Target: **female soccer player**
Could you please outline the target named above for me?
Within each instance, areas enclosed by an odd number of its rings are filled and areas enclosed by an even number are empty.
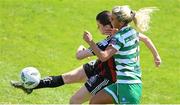
[[[27,92],[31,93],[34,89],[49,87],[54,87],[61,86],[65,84],[75,83],[83,81],[86,81],[84,88],[86,90],[82,91],[78,91],[75,95],[74,94],[70,100],[70,103],[82,103],[88,100],[90,96],[95,94],[106,86],[111,84],[111,83],[116,81],[115,75],[116,75],[114,70],[115,68],[115,64],[113,60],[114,59],[109,59],[109,60],[105,62],[101,62],[100,60],[93,61],[86,64],[70,72],[64,74],[60,76],[50,76],[42,80],[41,81],[39,85],[33,89],[26,89],[22,86],[22,82],[19,86],[12,84],[16,87],[19,87]],[[102,34],[105,34],[107,32],[104,30],[112,29],[112,26],[109,18],[110,14],[110,12],[106,11],[102,11],[104,12],[99,13],[96,18],[97,22],[98,28]],[[85,47],[81,46],[80,46],[77,51],[77,53],[76,55],[77,59],[83,59],[87,57],[95,55],[94,54],[91,48],[87,49]],[[101,50],[105,50],[105,49],[110,41],[112,37],[108,36],[107,38],[97,44],[97,45]],[[155,53],[157,53],[157,52],[155,48]],[[149,43],[148,41],[145,42]]]
[[[102,62],[99,60],[92,61],[88,63],[87,63],[80,67],[75,69],[70,72],[63,74],[59,76],[52,76],[46,77],[46,78],[41,80],[38,86],[32,89],[28,89],[24,88],[23,83],[15,81],[11,81],[11,84],[15,87],[19,88],[23,90],[27,93],[29,94],[35,89],[50,87],[56,87],[61,86],[65,84],[77,83],[78,82],[86,81],[85,86],[88,90],[87,92],[92,94],[96,94],[98,91],[102,89],[106,86],[116,81],[115,75],[116,75],[114,70],[115,68],[113,59],[110,59],[106,62]],[[104,29],[112,28],[112,26],[109,18],[110,12],[108,11],[104,11],[100,13],[96,17],[98,28],[103,35],[104,33]],[[77,59],[83,59],[94,55],[91,48],[86,49],[86,48],[81,45],[78,49],[76,55]],[[109,35],[107,38],[96,44],[102,50],[104,50],[107,46],[110,40],[110,39]],[[74,100],[78,101],[78,100],[74,99],[78,97],[72,97],[70,103],[74,103]],[[79,101],[82,102],[80,99]]]
[[[106,87],[95,95],[96,96],[93,96],[90,102],[92,104],[109,104],[113,103],[120,104],[139,104],[140,102],[141,95],[142,91],[141,72],[139,58],[139,39],[142,39],[137,36],[141,35],[134,29],[130,26],[128,24],[132,21],[134,21],[135,25],[142,31],[147,31],[149,27],[150,15],[149,17],[150,13],[155,9],[151,8],[145,8],[138,11],[136,13],[131,10],[128,6],[116,6],[112,9],[111,22],[114,28],[118,28],[119,29],[117,33],[113,35],[111,40],[107,48],[103,51],[97,47],[93,40],[91,33],[87,32],[88,31],[84,32],[84,39],[89,45],[93,50],[97,57],[103,62],[107,60],[112,57],[115,59],[116,71],[117,77],[116,75],[117,80],[116,83],[114,83]]]

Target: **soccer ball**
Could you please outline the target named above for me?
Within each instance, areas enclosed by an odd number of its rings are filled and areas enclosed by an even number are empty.
[[[39,72],[36,68],[32,67],[27,67],[23,69],[22,70],[20,74],[21,81],[23,82],[23,86],[28,89],[31,89],[35,87],[39,84],[41,77]]]

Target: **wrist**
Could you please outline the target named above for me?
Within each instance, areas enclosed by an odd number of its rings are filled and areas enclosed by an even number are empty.
[[[159,55],[157,54],[155,54],[154,57],[155,58],[159,57]]]
[[[94,41],[92,40],[87,43],[91,46],[94,44]]]

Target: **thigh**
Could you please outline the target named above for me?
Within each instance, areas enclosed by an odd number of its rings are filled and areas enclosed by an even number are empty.
[[[102,77],[99,75],[95,75],[93,76],[92,76],[86,81],[85,86],[89,92],[93,95],[94,95],[105,87],[111,84],[112,82],[106,78]]]
[[[106,87],[102,90],[98,92],[95,96],[92,97],[90,103],[95,104],[114,104],[112,103],[117,104],[118,102],[117,88],[117,84],[114,83]]]
[[[138,104],[140,103],[142,88],[141,84],[119,84],[118,86],[118,90],[119,96],[118,94],[119,98],[118,96],[119,100],[119,104]]]
[[[98,61],[96,60],[92,60],[94,61],[91,61],[83,65],[83,68],[87,77],[90,78],[90,77],[95,75],[98,74],[98,70],[99,72],[98,67]]]
[[[82,87],[71,97],[70,104],[81,104],[89,100],[91,96],[91,95],[88,90],[87,90],[85,86]]]
[[[85,82],[87,79],[87,77],[84,70],[83,66],[81,66],[69,72],[62,74],[63,79],[66,84],[80,82]]]
[[[113,104],[113,100],[112,96],[108,94],[103,90],[99,91],[96,95],[92,96],[92,98],[90,100],[90,104]]]

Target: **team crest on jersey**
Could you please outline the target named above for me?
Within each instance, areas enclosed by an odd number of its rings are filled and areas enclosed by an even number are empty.
[[[118,44],[117,43],[116,39],[111,39],[111,40],[110,44],[114,45]]]

